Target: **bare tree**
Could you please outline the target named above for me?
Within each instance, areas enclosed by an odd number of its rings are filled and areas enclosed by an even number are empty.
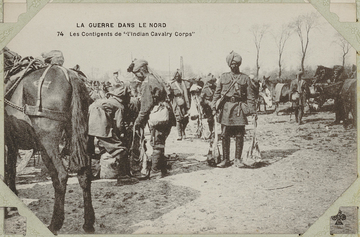
[[[284,50],[285,45],[291,34],[292,33],[290,28],[289,25],[287,25],[283,24],[280,30],[277,35],[273,35],[275,40],[278,52],[278,77],[281,78],[282,72],[282,57]]]
[[[260,54],[261,42],[262,40],[269,27],[270,26],[263,24],[265,25],[253,25],[250,30],[252,32],[254,41],[256,48],[257,52],[256,57],[256,77],[260,76],[259,75],[259,68],[260,70],[259,61]]]
[[[304,63],[310,40],[310,32],[314,29],[318,27],[318,20],[319,16],[316,12],[312,12],[312,13],[301,15],[295,19],[295,21],[290,24],[290,26],[299,37],[301,45],[301,68],[303,72],[304,70]]]
[[[339,45],[342,51],[342,66],[345,66],[346,56],[348,54],[351,47],[350,43],[339,33],[336,33],[335,35],[336,39],[333,41],[338,45]]]

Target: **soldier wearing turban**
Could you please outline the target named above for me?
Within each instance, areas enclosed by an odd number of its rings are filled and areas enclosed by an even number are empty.
[[[222,74],[217,84],[212,103],[213,110],[218,113],[218,121],[221,125],[222,129],[222,144],[223,154],[222,161],[216,166],[223,168],[227,167],[231,165],[230,158],[230,137],[234,136],[236,139],[235,160],[235,164],[241,166],[241,156],[243,148],[245,129],[245,127],[248,123],[247,116],[252,115],[256,116],[256,108],[255,101],[256,89],[250,79],[246,74],[240,72],[239,66],[240,67],[242,60],[240,55],[232,51],[226,58],[226,61],[231,70],[231,71]],[[216,104],[218,101],[221,102],[217,107]]]
[[[153,109],[157,105],[163,105],[169,110],[169,121],[165,124],[159,125],[155,127],[151,125],[149,127],[151,135],[150,143],[153,148],[153,152],[150,158],[152,162],[151,169],[151,173],[154,177],[160,174],[164,177],[167,173],[166,165],[167,166],[165,154],[165,142],[171,130],[171,127],[175,125],[175,118],[168,100],[169,91],[164,81],[157,75],[153,72],[149,70],[147,61],[140,59],[132,62],[128,69],[128,72],[133,72],[139,81],[142,81],[140,110],[134,124],[135,131],[145,127],[149,119],[149,116]],[[139,179],[147,178],[140,175]]]
[[[190,84],[182,80],[182,74],[180,70],[177,70],[174,76],[173,80],[170,85],[170,91],[171,101],[173,109],[176,119],[176,125],[178,132],[178,139],[176,140],[182,140],[185,135],[185,130],[187,125],[189,121],[188,110],[190,109],[189,88]]]

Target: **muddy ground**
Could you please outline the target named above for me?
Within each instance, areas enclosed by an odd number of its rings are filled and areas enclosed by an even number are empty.
[[[209,167],[205,160],[209,142],[195,138],[188,130],[188,139],[181,141],[176,141],[176,131],[174,127],[167,141],[166,153],[172,156],[170,175],[164,178],[142,181],[135,185],[117,186],[115,180],[99,180],[92,183],[92,195],[96,218],[95,229],[98,234],[111,233],[192,234],[207,233],[277,233],[300,234],[305,232],[354,181],[357,176],[357,164],[356,129],[345,130],[342,125],[327,126],[334,120],[334,112],[324,111],[308,114],[303,118],[304,124],[299,126],[286,112],[281,115],[261,113],[259,117],[257,134],[263,162],[257,168],[241,168],[231,167],[223,169]],[[23,199],[36,199],[27,205],[45,225],[49,225],[55,193],[50,182],[36,183],[39,169],[32,168],[32,174],[18,178],[19,197]],[[74,178],[70,178],[66,196],[65,211],[65,223],[59,234],[84,233],[81,227],[83,223],[83,209],[81,189]],[[246,151],[251,139],[252,125],[248,125],[244,151]],[[12,217],[5,220],[10,223],[16,218]],[[30,183],[36,186],[25,186]],[[288,105],[282,105],[283,109]]]

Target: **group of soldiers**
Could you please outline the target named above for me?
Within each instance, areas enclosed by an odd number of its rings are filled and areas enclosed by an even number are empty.
[[[192,81],[184,80],[180,70],[176,71],[170,83],[165,82],[162,78],[149,68],[148,61],[141,59],[133,60],[127,70],[136,78],[129,83],[118,80],[118,73],[115,72],[111,81],[103,84],[94,81],[90,83],[86,81],[90,93],[98,90],[103,92],[100,97],[93,98],[94,101],[89,108],[89,125],[88,134],[90,138],[90,150],[93,157],[106,153],[116,161],[115,165],[118,172],[118,181],[125,183],[133,183],[143,179],[166,176],[168,172],[165,154],[165,144],[172,127],[176,126],[178,134],[177,140],[181,141],[186,137],[185,130],[190,118],[191,97],[196,93],[201,110],[202,118],[207,120],[207,124],[211,134],[210,147],[214,137],[213,135],[215,120],[221,124],[222,159],[215,166],[222,168],[230,166],[230,138],[235,137],[236,144],[235,155],[235,163],[241,163],[241,157],[244,143],[245,127],[248,123],[248,115],[257,120],[256,105],[259,94],[259,82],[252,77],[240,72],[240,66],[242,62],[242,58],[239,54],[232,51],[226,58],[226,62],[231,70],[216,78],[210,74],[203,80]],[[152,155],[148,158],[149,164],[145,171],[140,167],[145,165],[140,161],[146,150],[144,132],[146,125],[150,131],[150,144],[152,148]],[[62,65],[65,60],[61,52],[56,50],[43,55],[47,63]],[[298,73],[298,80],[294,80],[292,90],[302,93],[301,73]],[[298,112],[303,113],[303,106],[304,102],[300,100]],[[99,147],[99,153],[95,154],[95,147]],[[195,87],[190,85],[195,83]],[[209,152],[209,156],[213,155]]]
[[[148,62],[141,59],[136,59],[131,64],[128,69],[135,77],[141,87],[140,92],[135,96],[131,93],[132,87],[124,83],[114,83],[107,94],[108,98],[95,101],[89,108],[89,135],[98,139],[97,145],[118,161],[119,172],[118,181],[125,183],[132,183],[152,177],[162,177],[168,174],[165,152],[165,144],[172,127],[176,126],[178,133],[177,140],[181,141],[185,136],[185,129],[189,121],[190,94],[188,81],[183,80],[181,72],[177,70],[171,82],[167,83],[148,67]],[[221,125],[221,137],[223,153],[221,161],[217,166],[223,168],[230,166],[230,137],[236,137],[235,160],[240,163],[244,141],[245,127],[248,123],[247,115],[256,119],[256,98],[260,86],[239,70],[242,60],[241,56],[233,51],[225,59],[231,71],[222,74],[218,81],[212,76],[202,86],[200,96],[200,103],[203,110],[203,118],[207,119],[210,131],[213,130],[215,116]],[[132,166],[136,163],[140,153],[139,141],[135,141],[137,137],[142,137],[144,129],[148,125],[150,132],[150,143],[153,152],[149,158],[151,165],[148,172],[144,173]]]

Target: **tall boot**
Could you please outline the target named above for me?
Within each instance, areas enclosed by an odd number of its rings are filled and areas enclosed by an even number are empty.
[[[176,123],[176,127],[178,132],[178,136],[177,140],[180,140],[178,141],[182,140],[183,137],[182,126],[181,122],[177,121]]]
[[[230,166],[231,165],[230,160],[230,137],[228,136],[224,136],[222,139],[222,143],[223,157],[222,162],[217,165],[217,167],[221,168],[225,168]]]
[[[119,173],[117,181],[117,185],[129,185],[138,183],[139,181],[137,178],[133,177],[130,176],[130,167],[128,159],[128,154],[124,149],[119,155],[117,159]]]
[[[243,167],[244,165],[242,163],[242,154],[244,142],[244,137],[242,136],[237,136],[236,138],[235,153],[235,157],[234,166],[239,167]]]
[[[166,175],[167,172],[166,167],[166,162],[164,154],[164,149],[154,149],[152,154],[151,157],[152,163],[151,172],[151,176],[152,178],[157,177],[160,175],[161,175],[161,177]]]

